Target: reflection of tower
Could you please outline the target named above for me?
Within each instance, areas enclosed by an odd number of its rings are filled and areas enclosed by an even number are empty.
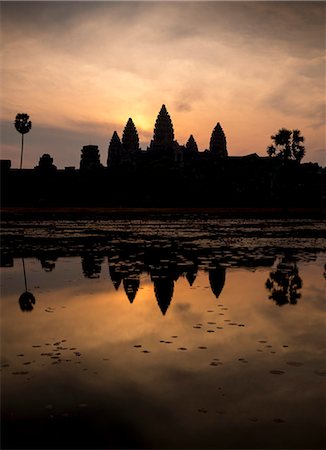
[[[171,302],[173,294],[174,288],[174,282],[171,278],[167,277],[159,276],[161,277],[155,277],[154,282],[154,290],[157,302],[163,315],[165,315],[168,308]]]
[[[82,267],[83,273],[86,278],[99,278],[101,271],[101,265],[103,261],[103,258],[96,256],[92,254],[87,254],[82,257]]]
[[[0,267],[13,267],[13,255],[9,253],[0,252]]]
[[[186,278],[190,286],[192,286],[196,278],[198,270],[198,266],[197,262],[194,262],[193,265],[188,268],[186,272]]]
[[[111,280],[116,290],[118,290],[119,287],[121,283],[123,277],[121,273],[117,270],[116,271],[116,266],[111,264],[110,266],[109,264],[109,272]]]
[[[40,257],[38,258],[41,264],[42,270],[43,268],[45,272],[51,272],[54,268],[55,270],[55,262],[54,262],[57,258],[54,259],[48,258],[45,256]]]
[[[225,282],[226,268],[218,267],[213,269],[209,269],[209,280],[212,291],[216,297],[217,299],[222,292]]]
[[[123,284],[125,292],[131,304],[133,302],[136,296],[140,284],[139,277],[136,275],[131,275],[129,276],[123,280]]]

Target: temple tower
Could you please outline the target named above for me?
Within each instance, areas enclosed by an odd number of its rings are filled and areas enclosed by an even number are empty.
[[[210,141],[210,146],[209,148],[211,153],[219,157],[226,157],[228,156],[227,149],[226,138],[223,130],[219,122],[217,124],[212,133]]]
[[[44,154],[40,157],[39,161],[39,165],[34,168],[40,171],[49,172],[51,171],[52,172],[57,170],[57,168],[53,163],[53,158],[48,154]]]
[[[138,135],[137,130],[131,118],[129,118],[123,132],[122,140],[122,144],[125,151],[133,153],[137,153],[139,150],[139,139]]]
[[[154,131],[154,135],[150,145],[150,149],[156,151],[164,151],[172,148],[174,143],[174,132],[172,122],[170,116],[167,111],[165,105],[163,104],[159,113],[156,120]]]
[[[198,147],[196,142],[192,134],[191,134],[186,144],[186,152],[189,153],[193,154],[198,153]]]
[[[109,146],[108,151],[107,166],[110,167],[118,165],[120,163],[122,150],[122,145],[119,137],[116,131],[114,131]]]
[[[94,145],[86,145],[88,146],[83,146],[81,153],[80,169],[83,170],[96,169],[101,167],[99,150],[98,146]]]

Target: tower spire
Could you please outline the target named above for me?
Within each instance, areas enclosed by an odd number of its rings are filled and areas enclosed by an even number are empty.
[[[198,153],[198,147],[196,142],[192,134],[191,134],[186,144],[186,151],[190,153]]]
[[[211,153],[219,157],[226,157],[228,156],[226,138],[223,130],[219,122],[217,124],[212,133],[210,141],[210,149]]]
[[[135,153],[139,151],[139,139],[137,130],[131,118],[129,118],[123,132],[122,141],[123,148],[128,152]]]
[[[153,150],[166,150],[173,147],[174,139],[174,134],[173,125],[169,113],[168,113],[165,105],[163,104],[159,113],[157,117],[154,129],[153,141],[152,139],[150,147]]]
[[[114,131],[108,149],[107,167],[111,167],[119,164],[121,160],[122,145],[119,137],[116,131]]]

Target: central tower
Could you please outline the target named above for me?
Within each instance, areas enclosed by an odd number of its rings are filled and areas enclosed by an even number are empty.
[[[165,105],[163,104],[159,113],[157,117],[154,129],[154,133],[153,138],[150,145],[150,149],[154,151],[164,151],[168,150],[172,148],[174,143],[174,132],[172,122],[169,114],[166,109]]]

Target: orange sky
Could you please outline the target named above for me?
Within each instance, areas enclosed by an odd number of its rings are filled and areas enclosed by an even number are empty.
[[[42,153],[51,153],[58,168],[79,164],[81,146],[91,143],[99,145],[102,163],[106,164],[108,143],[115,129],[121,135],[128,118],[132,117],[138,130],[142,148],[146,149],[150,141],[156,117],[162,104],[166,104],[174,125],[176,139],[183,145],[192,133],[202,151],[208,147],[211,131],[219,120],[225,132],[230,156],[257,152],[264,157],[272,134],[282,127],[299,128],[306,139],[306,161],[315,161],[325,165],[325,83],[325,4],[318,2],[148,2],[3,2],[1,23],[2,41],[1,123],[2,129],[2,158],[11,159],[13,168],[19,165],[20,137],[12,125],[17,112],[28,112],[34,125],[26,140],[24,167],[34,167]]]

